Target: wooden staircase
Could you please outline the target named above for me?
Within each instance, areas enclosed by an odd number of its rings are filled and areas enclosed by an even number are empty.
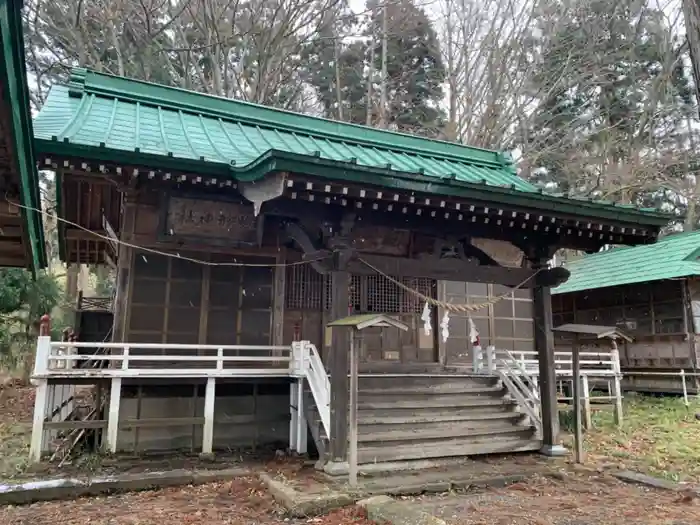
[[[367,464],[445,458],[486,454],[539,450],[541,445],[536,428],[525,414],[519,411],[518,405],[497,377],[474,375],[398,375],[361,375],[359,382],[359,435],[358,452],[360,464]],[[307,415],[312,435],[322,458],[327,448],[327,440],[313,406],[313,398],[309,394],[306,406],[310,407]]]

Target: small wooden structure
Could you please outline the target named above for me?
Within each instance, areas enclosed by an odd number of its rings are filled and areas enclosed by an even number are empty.
[[[394,328],[404,331],[409,329],[408,325],[387,315],[379,314],[360,314],[339,319],[328,324],[329,328],[349,328],[350,377],[349,404],[349,481],[351,487],[357,487],[358,449],[358,365],[359,360],[358,349],[355,344],[356,338],[356,333],[368,328]]]
[[[571,273],[570,280],[552,290],[552,306],[554,325],[569,323],[618,326],[633,337],[634,341],[620,343],[620,362],[623,374],[622,389],[630,391],[686,394],[700,391],[700,263],[700,232],[674,233],[661,238],[656,244],[624,248],[615,248],[564,263]],[[561,333],[555,335],[555,345],[558,351],[570,351],[571,337]]]
[[[632,338],[616,327],[575,324],[566,324],[553,328],[554,333],[562,333],[573,334],[572,359],[573,399],[573,407],[575,434],[575,458],[580,464],[583,460],[583,442],[581,412],[581,387],[580,346],[581,336],[592,336],[597,339],[608,339],[611,343],[613,352],[617,352],[617,340],[631,342]],[[622,424],[622,411],[620,391],[620,380],[618,376],[614,382],[616,405],[615,410],[616,424]],[[590,415],[590,408],[585,412]]]

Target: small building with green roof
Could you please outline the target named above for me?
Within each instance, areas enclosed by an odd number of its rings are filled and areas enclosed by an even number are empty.
[[[552,290],[553,324],[576,323],[620,326],[633,335],[635,341],[622,344],[620,348],[621,365],[626,376],[624,386],[630,389],[656,391],[682,391],[682,385],[677,375],[682,370],[696,372],[700,366],[700,231],[675,233],[660,238],[655,244],[632,247],[620,247],[589,255],[565,264],[571,274],[569,280]],[[697,390],[696,377],[688,378],[688,385]],[[566,349],[566,342],[558,337],[557,349]],[[648,373],[673,373],[677,376],[654,376]]]

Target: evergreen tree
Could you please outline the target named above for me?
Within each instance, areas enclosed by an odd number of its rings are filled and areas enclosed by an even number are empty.
[[[441,104],[444,95],[442,85],[445,79],[445,69],[440,52],[437,36],[427,15],[410,0],[388,3],[386,10],[387,17],[386,32],[386,79],[382,79],[382,52],[384,32],[383,17],[385,10],[374,0],[367,3],[367,11],[371,14],[365,28],[349,16],[341,17],[340,22],[319,37],[307,50],[307,79],[316,91],[324,116],[361,124],[378,125],[382,85],[386,83],[387,104],[386,111],[386,128],[429,136],[440,136],[445,119]],[[362,36],[360,38],[344,36],[349,34]]]
[[[550,11],[541,17],[530,36],[540,61],[529,87],[537,103],[531,123],[521,136],[519,146],[525,154],[524,174],[534,181],[566,193],[616,199],[625,202],[637,202],[643,192],[658,183],[658,162],[663,151],[678,147],[678,137],[684,130],[692,103],[688,77],[683,67],[682,43],[667,24],[664,13],[633,0],[580,0],[573,8]]]

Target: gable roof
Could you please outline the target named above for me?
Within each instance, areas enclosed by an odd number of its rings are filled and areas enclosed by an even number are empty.
[[[628,206],[559,197],[545,194],[518,176],[508,154],[299,114],[234,100],[78,69],[74,69],[67,85],[54,87],[34,123],[36,147],[46,156],[70,156],[107,163],[128,164],[167,170],[182,170],[241,180],[256,180],[273,171],[287,171],[345,181],[353,181],[402,190],[449,196],[460,196],[513,205],[658,227],[666,224],[670,216],[651,209],[641,210]]]
[[[622,247],[586,256],[565,265],[571,273],[569,280],[551,291],[555,294],[559,294],[615,286],[700,275],[700,231],[674,234],[660,239],[654,244],[631,247]]]
[[[10,233],[17,230],[16,225],[6,224],[7,218],[0,221],[0,258],[3,266],[24,266],[34,270],[45,267],[47,263],[41,213],[30,209],[37,210],[41,208],[38,178],[33,149],[32,126],[29,110],[29,95],[26,80],[26,71],[22,30],[21,1],[0,0],[0,154],[0,172],[9,174],[10,184],[18,188],[20,204],[26,207],[20,209],[21,233]],[[20,255],[14,255],[14,246],[20,246]]]

